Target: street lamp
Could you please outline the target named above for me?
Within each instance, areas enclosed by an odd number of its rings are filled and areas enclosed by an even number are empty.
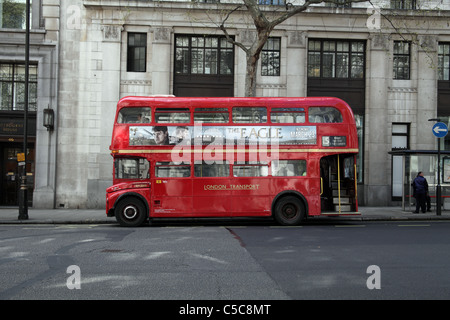
[[[444,137],[447,133],[448,129],[446,125],[442,123],[440,118],[433,118],[427,120],[437,122],[433,127],[433,134],[437,137],[438,151],[438,159],[437,172],[438,176],[436,190],[436,215],[440,216],[441,214],[441,199],[440,168],[441,161],[440,160],[441,156],[440,143],[440,138]]]
[[[23,150],[24,156],[22,164],[22,175],[20,180],[19,201],[19,213],[18,220],[28,220],[28,207],[27,184],[27,173],[26,169],[28,140],[28,101],[29,79],[29,64],[30,34],[30,0],[26,0],[26,25],[25,58],[25,88],[24,97],[25,101],[24,106],[24,121],[23,146]]]
[[[47,108],[43,110],[43,126],[47,128],[48,131],[53,130],[54,126],[54,113],[53,109]]]

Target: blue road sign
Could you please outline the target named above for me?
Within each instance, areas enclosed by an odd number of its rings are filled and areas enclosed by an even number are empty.
[[[448,132],[448,128],[447,125],[441,122],[439,122],[435,124],[432,129],[433,133],[437,138],[441,138],[446,136]]]

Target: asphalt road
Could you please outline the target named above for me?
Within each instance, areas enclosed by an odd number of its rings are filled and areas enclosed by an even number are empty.
[[[0,225],[0,300],[43,299],[61,300],[84,299],[130,300],[141,299],[178,300],[258,300],[262,301],[309,299],[450,299],[450,221],[420,222],[416,222],[319,223],[287,228],[265,223],[235,223],[231,225],[216,223],[171,224],[129,229],[113,225]]]

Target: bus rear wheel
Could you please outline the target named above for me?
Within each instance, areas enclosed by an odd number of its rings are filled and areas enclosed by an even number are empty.
[[[115,211],[115,215],[116,219],[121,226],[130,227],[137,227],[142,225],[148,217],[148,214],[144,204],[143,204],[141,200],[132,197],[128,197],[120,201],[116,207]]]
[[[277,201],[274,210],[274,218],[279,224],[289,226],[298,225],[305,217],[305,208],[303,203],[297,197],[291,196],[286,196]]]

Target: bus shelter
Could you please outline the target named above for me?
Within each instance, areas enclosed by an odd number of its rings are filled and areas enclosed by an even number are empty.
[[[415,199],[413,196],[413,190],[411,183],[421,170],[428,183],[431,200],[432,209],[436,210],[436,187],[438,183],[438,172],[437,168],[438,162],[438,150],[396,150],[388,153],[392,155],[392,192],[393,196],[401,197],[403,211],[415,210]],[[450,210],[450,151],[440,151],[440,171],[441,175],[440,179],[441,191],[441,210]]]

